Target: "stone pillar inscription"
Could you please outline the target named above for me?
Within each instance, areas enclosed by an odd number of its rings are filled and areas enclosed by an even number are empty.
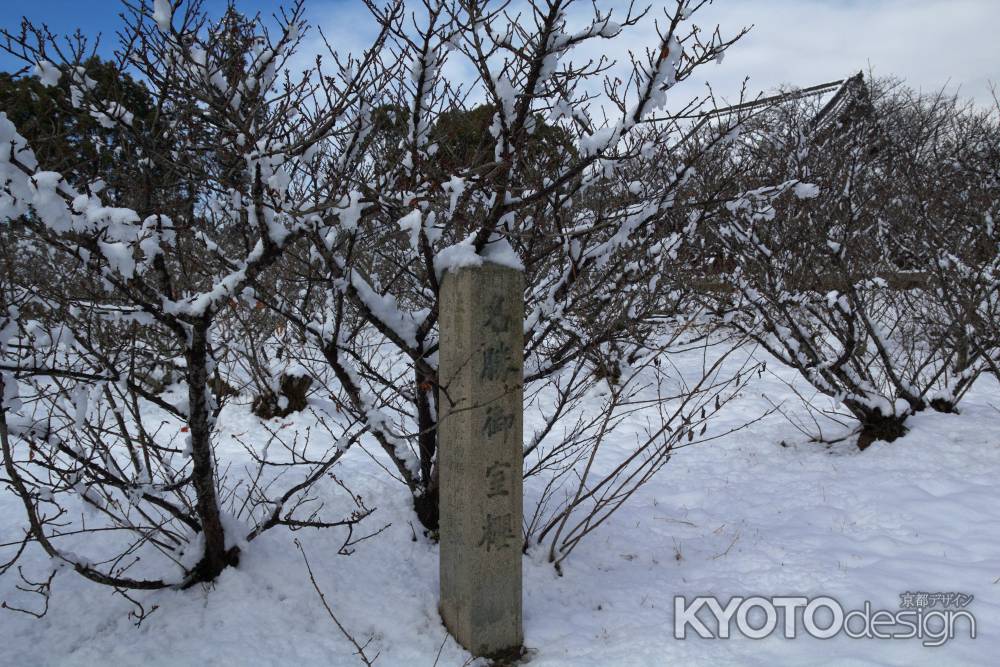
[[[457,641],[476,656],[499,656],[519,651],[522,643],[522,568],[523,282],[521,272],[487,262],[484,266],[462,268],[444,275],[440,304],[439,390],[440,574],[440,611],[445,624]]]

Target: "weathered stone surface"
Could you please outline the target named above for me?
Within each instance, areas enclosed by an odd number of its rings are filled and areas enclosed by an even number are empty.
[[[522,645],[522,583],[523,279],[519,271],[487,263],[482,267],[462,268],[445,276],[441,294],[439,372],[441,420],[439,426],[441,616],[456,640],[477,656],[509,655]]]

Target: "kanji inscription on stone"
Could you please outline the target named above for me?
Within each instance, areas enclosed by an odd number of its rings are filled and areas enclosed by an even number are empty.
[[[444,275],[441,290],[440,320],[438,453],[440,497],[440,611],[445,624],[457,641],[477,656],[496,656],[518,649],[522,643],[522,558],[523,322],[523,277],[517,270],[488,263],[480,267],[465,267]]]

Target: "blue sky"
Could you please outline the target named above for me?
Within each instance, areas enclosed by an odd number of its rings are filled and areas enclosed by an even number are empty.
[[[990,102],[989,83],[1000,82],[1000,42],[993,33],[1000,24],[1000,0],[716,0],[715,4],[696,16],[696,22],[708,28],[718,22],[727,33],[752,23],[755,30],[726,56],[724,64],[706,71],[706,80],[724,96],[735,96],[744,77],[750,75],[752,92],[765,91],[784,84],[805,86],[848,76],[862,69],[871,69],[877,75],[899,75],[915,88],[930,91],[946,86],[984,104]],[[121,6],[117,0],[0,0],[0,27],[16,28],[23,13],[36,22],[46,22],[53,31],[64,34],[80,26],[88,36],[104,32],[105,52],[112,46]],[[322,27],[339,49],[354,50],[362,48],[373,29],[360,0],[306,0],[306,18]],[[608,55],[624,60],[625,48],[642,48],[655,39],[651,23],[635,28],[630,38],[606,45]],[[243,11],[272,13],[279,4],[273,0],[237,0]],[[210,11],[219,12],[225,7],[225,0],[205,0]],[[18,66],[10,56],[0,55],[0,70]],[[599,0],[601,7],[623,5],[622,0]],[[646,0],[655,6],[673,5],[672,0]],[[585,10],[590,0],[580,0],[581,9]]]
[[[22,16],[26,16],[33,21],[46,22],[53,31],[69,32],[78,27],[91,34],[99,32],[112,33],[119,25],[118,15],[123,9],[122,3],[117,0],[6,0],[0,3],[0,26],[10,29],[18,25]],[[238,6],[248,12],[252,11],[273,12],[279,3],[267,0],[238,0]],[[205,0],[205,7],[214,12],[221,12],[226,6],[225,0]],[[312,8],[342,4],[351,0],[330,0],[320,1],[314,0],[307,5]]]
[[[94,37],[101,32],[101,52],[105,55],[112,53],[116,41],[115,32],[121,25],[119,14],[124,10],[120,0],[0,0],[0,26],[12,32],[19,27],[22,17],[26,17],[36,24],[45,23],[55,34],[70,34],[79,27],[86,36]],[[266,16],[276,11],[281,4],[272,0],[237,0],[238,7],[246,13],[260,12]],[[312,0],[307,3],[307,9],[329,11],[351,2],[353,0]],[[205,0],[204,7],[211,13],[220,14],[227,5],[226,0]],[[0,56],[0,70],[8,70],[20,67],[20,62],[3,52]]]

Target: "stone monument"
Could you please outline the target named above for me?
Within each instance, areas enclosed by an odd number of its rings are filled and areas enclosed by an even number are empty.
[[[523,275],[517,270],[487,262],[479,267],[464,267],[444,275],[440,298],[439,399],[440,579],[440,612],[448,631],[468,650],[477,656],[498,657],[519,655],[523,641],[522,618],[522,569]]]

